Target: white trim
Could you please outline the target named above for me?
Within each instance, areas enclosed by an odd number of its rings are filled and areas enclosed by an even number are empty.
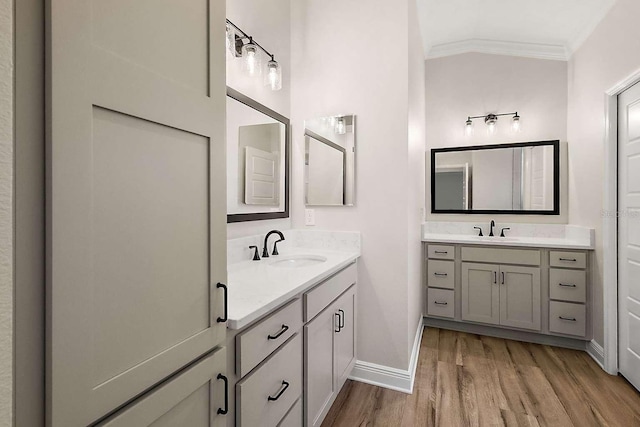
[[[479,53],[503,55],[516,56],[540,59],[566,61],[569,59],[569,51],[564,45],[553,45],[530,43],[526,43],[479,39],[470,39],[466,40],[440,44],[432,46],[428,49],[427,59],[437,58],[472,52]]]
[[[618,267],[617,226],[617,220],[615,215],[603,215],[603,286],[604,344],[604,370],[610,374],[615,375],[618,371],[618,280],[617,271]],[[618,110],[617,99],[618,95],[640,81],[640,69],[625,78],[615,85],[605,93],[605,165],[603,210],[607,213],[617,213],[617,179],[618,169],[617,164],[618,146],[617,123]]]
[[[385,388],[410,394],[412,394],[418,360],[423,328],[423,321],[421,316],[416,333],[408,370],[399,369],[357,360],[349,378],[356,381]]]
[[[604,350],[602,346],[594,340],[591,341],[586,344],[586,351],[592,358],[602,369],[606,371],[604,367],[605,358],[604,354]]]

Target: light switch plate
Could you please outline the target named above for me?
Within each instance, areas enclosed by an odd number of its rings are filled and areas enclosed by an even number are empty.
[[[305,225],[308,226],[315,226],[315,210],[313,209],[305,209]]]

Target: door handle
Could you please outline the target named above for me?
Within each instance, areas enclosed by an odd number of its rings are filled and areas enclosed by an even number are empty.
[[[576,288],[576,285],[574,284],[569,284],[559,283],[559,286],[564,287]]]
[[[577,259],[573,258],[564,258],[560,257],[559,260],[565,262],[577,262]]]
[[[217,283],[216,288],[222,288],[224,292],[224,316],[222,317],[218,317],[217,320],[218,323],[223,323],[227,321],[228,319],[228,290],[227,286],[221,283]]]
[[[559,316],[559,319],[567,321],[575,322],[577,321],[576,318],[572,317],[569,317]]]
[[[337,312],[333,315],[337,317],[337,330],[334,329],[334,332],[338,333],[341,332],[341,326],[340,313]]]
[[[494,284],[497,284],[497,271],[494,271]]]
[[[345,312],[341,309],[338,310],[340,314],[339,319],[341,320],[340,329],[341,330],[344,328],[345,324]]]
[[[434,274],[435,276],[444,277],[448,276],[448,274],[446,273],[441,273],[435,272]]]
[[[440,251],[436,250],[435,252],[434,250],[435,254],[448,254],[448,251]]]
[[[277,401],[287,389],[288,388],[290,384],[287,381],[283,380],[282,383],[282,385],[280,389],[277,393],[276,396],[268,396],[268,401]]]
[[[274,340],[278,338],[288,330],[290,328],[285,324],[283,324],[280,330],[274,335],[268,335],[268,340]]]
[[[434,304],[438,305],[442,305],[444,306],[449,305],[447,304],[449,303],[445,302],[434,301]]]
[[[220,408],[218,408],[217,413],[217,414],[221,415],[225,415],[228,413],[229,405],[229,395],[228,378],[222,374],[218,374],[217,377],[218,380],[222,380],[224,381],[225,389],[225,398],[224,400],[225,404],[224,409]]]
[[[501,272],[501,278],[502,276],[501,284],[503,284],[504,286],[505,282],[505,273],[503,272]]]

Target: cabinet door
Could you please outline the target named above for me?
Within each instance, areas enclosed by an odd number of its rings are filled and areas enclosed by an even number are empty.
[[[101,427],[144,427],[148,426],[159,427],[187,426],[192,427],[221,427],[226,425],[226,415],[220,413],[226,411],[226,398],[229,392],[226,377],[226,353],[225,348],[221,348],[170,380],[151,391],[105,421],[97,425]]]
[[[305,326],[304,336],[305,356],[304,372],[305,396],[304,402],[305,408],[306,426],[312,426],[320,425],[324,417],[330,408],[335,390],[334,371],[334,334],[338,326],[338,315],[332,304]]]
[[[334,335],[335,355],[335,361],[334,368],[335,372],[336,390],[340,390],[343,385],[350,374],[356,360],[356,331],[355,327],[356,315],[356,288],[353,286],[337,300],[334,306],[338,313],[338,320],[339,324]]]
[[[223,306],[223,293],[216,283],[226,281],[226,206],[225,107],[226,97],[224,48],[225,0],[141,1],[119,0],[67,0],[48,2],[49,38],[47,196],[47,425],[52,426],[86,426],[121,406],[217,346],[225,337]]]
[[[499,286],[498,281],[499,266],[490,264],[462,263],[462,320],[494,324],[499,324],[500,320]]]
[[[500,266],[500,324],[506,326],[535,330],[540,330],[541,324],[540,268],[508,266],[503,266]]]

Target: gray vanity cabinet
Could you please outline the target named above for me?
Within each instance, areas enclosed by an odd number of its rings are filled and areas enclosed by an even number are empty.
[[[490,264],[463,263],[462,268],[462,320],[492,324],[496,325],[500,323],[500,288],[498,284],[498,278],[499,266]]]
[[[339,322],[337,331],[334,335],[335,351],[335,379],[337,386],[337,390],[341,389],[350,374],[355,363],[356,357],[355,323],[356,319],[356,296],[355,287],[352,287],[336,301],[335,305],[338,315],[337,321]]]
[[[501,265],[498,281],[500,285],[500,325],[524,329],[539,331],[541,326],[541,291],[540,268]]]

